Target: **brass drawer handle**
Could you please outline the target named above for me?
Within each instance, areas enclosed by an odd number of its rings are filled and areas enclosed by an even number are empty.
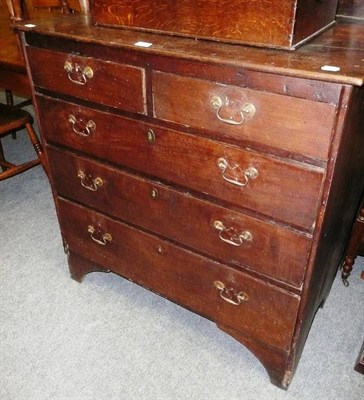
[[[251,232],[247,231],[244,231],[240,233],[237,233],[235,229],[231,228],[226,228],[222,222],[217,220],[213,222],[214,229],[215,228],[218,232],[219,230],[219,238],[224,242],[234,246],[239,247],[245,242],[250,242],[253,240],[253,236]]]
[[[69,123],[72,125],[73,132],[74,132],[79,135],[82,136],[86,137],[90,135],[93,130],[94,132],[96,128],[96,124],[93,120],[89,120],[82,129],[83,130],[80,130],[76,127],[80,125],[82,121],[77,121],[77,118],[72,114],[70,114],[68,118]]]
[[[221,111],[223,107],[229,105],[229,100],[230,99],[226,98],[224,103],[221,97],[215,95],[211,99],[210,103],[212,108],[216,110],[216,117],[221,121],[230,125],[241,125],[248,119],[252,118],[255,114],[256,110],[255,106],[251,103],[247,103],[243,105],[239,111],[240,120],[235,120],[231,118],[225,118],[221,117]]]
[[[112,241],[112,237],[110,233],[104,233],[100,230],[102,229],[96,229],[91,225],[89,225],[88,228],[88,232],[90,233],[90,237],[97,243],[101,245],[106,245],[108,241]]]
[[[68,79],[72,82],[78,85],[85,85],[87,82],[87,80],[92,78],[94,74],[92,68],[88,66],[86,66],[83,70],[76,62],[74,65],[69,61],[65,61],[64,65],[64,69],[67,73],[68,75]]]
[[[91,191],[97,191],[99,187],[103,186],[103,180],[99,177],[97,177],[93,179],[90,175],[86,175],[82,170],[79,170],[77,176],[79,177],[81,181],[81,185],[85,188]]]
[[[248,294],[242,291],[238,292],[235,289],[226,287],[223,282],[219,281],[214,281],[214,285],[219,292],[221,298],[230,304],[235,305],[239,305],[243,302],[247,302],[249,298]]]
[[[217,161],[217,165],[221,170],[223,179],[228,182],[237,186],[244,187],[248,185],[250,179],[256,179],[259,175],[258,170],[254,167],[250,167],[245,170],[242,169],[239,165],[235,164],[230,165],[225,158],[219,158]]]

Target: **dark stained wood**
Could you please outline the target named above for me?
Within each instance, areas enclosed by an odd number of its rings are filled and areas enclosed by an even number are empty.
[[[22,24],[17,24],[16,28],[31,33],[27,35],[27,40],[41,47],[56,42],[60,45],[58,38],[67,38],[82,42],[78,44],[80,51],[89,44],[103,44],[111,46],[102,50],[106,57],[115,48],[126,50],[133,50],[136,54],[161,55],[169,56],[174,60],[180,58],[221,65],[227,65],[253,71],[267,72],[285,76],[292,76],[323,81],[349,84],[361,86],[364,81],[364,65],[362,61],[363,43],[359,49],[356,40],[354,48],[349,41],[345,49],[327,41],[321,42],[321,34],[314,44],[310,43],[293,52],[263,49],[258,49],[253,47],[219,43],[138,32],[127,30],[95,27],[89,24],[85,17],[78,15],[72,15],[67,17],[54,15],[52,18],[31,20],[37,28],[30,28]],[[350,26],[351,37],[361,37],[364,27],[358,25]],[[328,31],[330,38],[333,32],[339,33],[348,31],[347,26],[339,24]],[[326,65],[337,66],[341,69],[336,72],[324,71],[320,68]],[[146,49],[134,45],[137,41],[151,42],[152,46]],[[45,36],[38,36],[35,32],[41,33]],[[56,32],[54,26],[58,26]]]
[[[9,69],[0,65],[0,87],[3,89],[11,90],[13,93],[23,97],[29,97],[31,94],[31,90],[26,72],[25,73],[25,69],[22,73],[21,71],[17,72]]]
[[[217,322],[230,327],[241,321],[244,325],[243,331],[276,348],[287,350],[290,344],[290,333],[294,327],[293,322],[297,313],[298,297],[252,278],[227,266],[196,255],[164,241],[106,217],[101,214],[89,211],[70,202],[58,199],[58,207],[61,217],[60,222],[64,239],[70,250],[138,283],[155,291]],[[226,287],[246,292],[249,299],[238,306],[230,304],[221,298],[214,284],[215,281],[222,281]],[[92,239],[88,230],[89,225],[97,227],[104,233],[110,233],[113,239],[102,246]]]
[[[335,110],[335,106],[314,103],[285,96],[277,96],[270,93],[253,91],[233,86],[222,85],[175,75],[156,72],[153,76],[154,117],[206,130],[219,132],[223,137],[231,136],[236,139],[259,143],[272,146],[314,158],[327,159]],[[241,116],[240,111],[248,103],[255,107],[255,114],[249,119],[249,115]],[[210,104],[215,96],[219,97],[223,103],[220,112]],[[237,123],[243,122],[238,125],[231,125],[218,119],[218,116]],[[290,126],[290,141],[285,140],[286,133],[284,128]],[[316,122],[320,118],[320,125]]]
[[[23,110],[19,109],[13,109],[10,106],[4,105],[0,103],[0,112],[1,110],[0,119],[0,135],[4,135],[8,132],[23,126],[27,123],[32,123],[33,121],[31,115],[27,112]]]
[[[330,29],[323,33],[318,37],[314,39],[310,42],[310,47],[325,48],[335,49],[338,56],[339,56],[340,52],[354,49],[358,51],[358,58],[355,62],[353,59],[353,66],[355,65],[359,73],[364,74],[361,72],[359,72],[362,65],[359,60],[360,56],[364,50],[364,27],[360,27],[356,25],[352,24],[339,24],[336,29]],[[337,60],[341,62],[340,58]]]
[[[266,2],[251,0],[226,0],[222,2],[216,2],[209,0],[184,0],[177,2],[173,2],[166,0],[111,0],[103,1],[93,0],[91,7],[92,20],[95,24],[106,25],[146,30],[165,33],[243,43],[250,43],[260,46],[291,48],[333,22],[337,4],[337,0],[318,2],[314,0],[286,0]]]
[[[146,59],[146,55],[142,53],[135,47],[131,49],[109,47],[105,48],[100,52],[100,47],[92,43],[81,42],[77,54],[89,57],[101,58],[108,61],[144,67],[146,63],[155,70],[201,78],[208,76],[212,81],[259,90],[327,103],[337,104],[340,92],[339,87],[331,83],[316,80],[300,79],[272,74],[268,75],[259,71],[253,71],[244,67],[211,63],[210,60],[197,63],[192,61],[187,63],[185,59],[174,58],[172,65],[168,56],[150,53]],[[69,41],[56,37],[47,37],[46,46],[39,36],[28,33],[27,42],[31,45],[72,54],[74,50],[73,45]],[[93,34],[100,34],[96,30]],[[234,45],[231,50],[237,49]],[[151,35],[155,38],[160,36]],[[353,31],[353,38],[356,37]],[[117,37],[112,39],[117,41]],[[247,50],[253,48],[243,48]]]
[[[41,161],[45,167],[45,160],[42,146],[32,126],[33,120],[31,116],[27,111],[7,105],[0,104],[0,138],[18,131],[24,129],[34,149],[37,156],[36,158],[29,161],[25,161],[20,164],[15,165],[7,161],[4,155],[4,151],[0,140],[0,164],[2,171],[0,174],[0,181],[12,177],[29,169],[41,163]]]
[[[38,97],[37,101],[41,112],[39,117],[44,130],[44,135],[48,141],[64,145],[114,163],[120,164],[144,173],[218,198],[241,207],[262,213],[309,230],[313,229],[320,192],[322,177],[322,170],[305,164],[287,161],[248,151],[222,143],[175,131],[165,129],[160,126],[143,123],[92,110],[69,103]],[[218,164],[219,158],[224,158],[231,165],[238,165],[243,171],[250,167],[255,167],[260,175],[255,179],[251,179],[244,188],[226,181]],[[97,128],[88,136],[82,136],[75,133],[69,121],[69,115],[75,115],[78,120],[82,120],[83,124],[77,129],[82,130],[88,121],[93,121]],[[237,179],[244,184],[245,180],[243,173],[237,174],[229,167],[224,176],[230,179]],[[152,145],[148,141],[148,132],[151,128],[154,132],[155,141]]]
[[[339,0],[337,12],[337,19],[347,21],[354,23],[360,23],[364,24],[364,4],[362,0]]]
[[[306,285],[307,289],[304,293],[299,314],[299,320],[303,321],[296,327],[295,341],[292,348],[291,360],[292,364],[298,361],[304,346],[305,338],[309,331],[317,309],[324,304],[343,256],[346,244],[364,187],[364,137],[362,128],[364,123],[364,89],[345,87],[342,94],[341,107],[342,111],[338,119],[333,140],[332,153],[336,155],[336,162],[329,164],[323,198],[323,202],[326,208],[325,213],[319,214],[316,233],[314,237],[314,243],[306,275]]]
[[[247,346],[261,361],[276,386],[287,388],[298,364],[313,318],[327,296],[341,260],[364,185],[364,100],[363,27],[339,25],[293,53],[139,32],[95,27],[80,17],[37,21],[35,29],[19,25],[32,78],[36,76],[35,54],[49,54],[49,62],[67,57],[103,65],[125,66],[145,73],[144,84],[127,85],[124,103],[117,105],[107,91],[115,86],[109,79],[96,85],[91,93],[65,89],[50,79],[46,69],[37,78],[33,93],[47,155],[52,165],[51,182],[72,276],[80,282],[85,273],[100,269],[113,271],[215,321],[219,327]],[[237,103],[248,93],[260,101],[258,109],[270,110],[260,128],[241,136],[231,134],[232,127],[216,128],[216,114],[199,114],[201,97],[217,88]],[[144,110],[130,108],[143,86]],[[142,40],[153,44],[148,48],[137,47],[135,43]],[[257,169],[259,175],[245,180],[252,167]],[[321,70],[326,65],[339,68],[336,72]],[[231,117],[230,110],[219,110],[223,118]],[[125,77],[110,74],[118,82],[125,82]],[[224,158],[229,167],[221,168],[220,158]],[[243,179],[245,187],[236,186],[237,179]]]
[[[259,360],[265,368],[269,376],[271,383],[285,390],[287,390],[294,374],[294,370],[292,370],[287,353],[279,352],[272,348],[267,348],[264,344],[254,340],[246,336],[237,330],[229,327],[218,324],[217,326],[225,332],[236,339],[251,351]]]
[[[50,51],[29,47],[27,50],[34,83],[39,86],[52,90],[108,105],[118,108],[122,108],[128,111],[146,113],[144,72],[142,69],[126,65],[122,65],[73,55]],[[74,70],[68,73],[64,67],[68,61]],[[93,76],[87,77],[84,72],[89,67],[92,71]],[[133,92],[132,98],[128,93]],[[79,71],[75,70],[79,67]]]
[[[288,360],[288,356],[287,352],[278,350],[253,339],[247,335],[245,335],[238,331],[219,323],[217,327],[229,334],[245,346],[256,356],[266,369],[270,377],[272,383],[286,390],[294,373],[287,373]],[[71,277],[77,281],[82,282],[83,277],[87,274],[94,271],[107,272],[111,272],[95,262],[83,257],[78,254],[71,251],[72,252],[68,252],[68,260],[70,269]],[[122,271],[118,273],[122,275]]]
[[[35,10],[33,7],[33,0],[26,1],[14,0],[0,0],[0,36],[1,40],[0,51],[0,88],[10,91],[22,97],[27,98],[31,96],[31,89],[19,40],[15,31],[10,26],[11,21],[16,22],[25,22],[30,18],[44,18],[46,19],[50,17],[49,11],[43,8]],[[43,0],[44,5],[56,2],[59,4],[59,0]],[[76,2],[72,0],[72,3]]]
[[[59,195],[73,199],[108,214],[150,230],[200,251],[233,266],[250,269],[297,287],[301,286],[304,272],[302,268],[307,260],[311,240],[304,235],[261,221],[194,197],[187,193],[178,191],[154,181],[144,179],[71,154],[59,151],[52,147],[48,149],[49,162],[54,178],[54,188]],[[238,247],[222,241],[219,237],[220,232],[215,229],[213,222],[220,219],[229,228],[234,227],[233,238],[247,229],[253,236],[252,241],[243,243]],[[102,179],[102,186],[95,188],[93,181],[98,178]],[[79,177],[79,170],[85,174],[84,178]],[[260,255],[257,259],[256,254]]]
[[[331,21],[333,21],[332,16],[335,16],[337,5],[337,1],[330,1],[304,0],[295,2],[296,7],[294,28],[293,35],[293,43],[301,43],[307,38],[311,38],[319,32],[324,30]],[[278,4],[281,2],[273,2]]]
[[[342,267],[342,278],[345,285],[348,285],[348,279],[351,273],[356,258],[358,254],[362,253],[364,246],[364,196],[363,198],[357,216],[354,222],[345,253],[345,258]]]
[[[82,257],[70,252],[68,246],[65,249],[68,259],[69,267],[71,278],[80,283],[82,282],[86,274],[93,272],[102,272],[106,273],[111,271],[99,265],[94,262],[90,262],[90,260]]]
[[[8,11],[5,5],[5,0],[0,0],[0,36],[1,40],[0,51],[0,88],[9,90],[24,97],[29,97],[31,94],[30,86],[26,71],[24,59],[22,55],[20,44],[14,31],[10,27],[10,20]]]
[[[332,151],[337,153],[336,163],[330,165],[325,191],[329,190],[325,217],[322,229],[326,238],[319,243],[316,265],[327,265],[326,276],[320,278],[321,282],[321,288],[319,302],[325,301],[337,270],[336,266],[340,264],[356,213],[364,191],[364,137],[363,133],[364,119],[364,88],[357,88],[345,87],[343,91],[341,108],[344,110],[341,114],[337,124]],[[342,210],[335,217],[329,218],[330,213],[335,213],[335,210]],[[336,250],[325,256],[327,249],[332,246]],[[340,195],[344,189],[345,196]],[[340,234],[336,233],[340,228]]]

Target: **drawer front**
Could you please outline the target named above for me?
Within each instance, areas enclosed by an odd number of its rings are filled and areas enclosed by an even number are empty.
[[[270,224],[209,202],[198,199],[186,193],[182,193],[164,185],[129,174],[48,146],[48,152],[53,181],[56,192],[61,195],[80,202],[184,244],[214,257],[225,263],[239,267],[246,267],[297,287],[301,286],[310,247],[310,238],[274,224]]]
[[[84,57],[32,47],[28,47],[27,52],[34,85],[63,94],[77,97],[127,111],[145,114],[146,110],[145,78],[145,74],[143,69],[117,63],[104,61],[88,57]]]
[[[175,122],[180,124],[218,133],[224,137],[231,137],[246,142],[253,142],[266,146],[273,147],[297,154],[320,159],[327,159],[335,111],[335,106],[330,104],[318,103],[312,101],[269,93],[265,93],[233,86],[229,86],[206,81],[159,72],[153,72],[153,81],[154,116],[163,120]]]
[[[277,348],[287,350],[290,345],[296,318],[299,301],[297,297],[222,264],[217,263],[120,223],[67,201],[58,199],[58,207],[62,232],[69,249],[172,300],[221,324],[232,327]],[[238,303],[237,305],[229,303],[225,299]]]
[[[315,220],[323,172],[316,168],[310,168],[299,163],[288,162],[240,149],[236,147],[182,133],[92,110],[75,105],[38,96],[38,102],[42,132],[48,141],[64,145],[115,163],[121,164],[145,173],[216,197],[233,204],[276,218],[293,225],[311,230]],[[80,122],[75,128],[87,133],[83,127],[91,120],[96,128],[87,135],[80,135],[73,131],[74,125],[69,122],[69,115],[74,115]],[[256,171],[257,176],[250,176],[248,171]]]

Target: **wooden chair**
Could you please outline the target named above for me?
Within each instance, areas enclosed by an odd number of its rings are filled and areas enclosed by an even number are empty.
[[[354,265],[357,255],[364,255],[364,193],[359,208],[356,219],[353,224],[353,226],[346,248],[344,261],[342,265],[342,279],[345,286],[349,285],[348,279],[350,275]],[[364,270],[361,275],[364,280]]]
[[[33,120],[31,115],[26,111],[17,107],[7,106],[9,105],[0,104],[0,165],[2,172],[0,172],[0,181],[11,177],[27,170],[41,163],[45,167],[45,161],[42,146],[32,126]],[[14,132],[14,131],[18,131],[24,128],[33,146],[37,156],[37,158],[18,165],[9,162],[5,159],[4,152],[1,142],[1,138]]]
[[[31,114],[20,108],[31,103],[31,99],[14,106],[14,101],[13,92],[29,98],[31,94],[29,81],[26,70],[23,56],[17,35],[9,28],[10,22],[15,23],[23,21],[34,15],[40,15],[56,9],[65,14],[78,10],[86,13],[88,5],[87,0],[36,0],[0,0],[0,20],[1,36],[4,40],[0,49],[0,87],[4,89],[6,94],[6,104],[0,104],[0,167],[2,172],[0,172],[0,181],[25,171],[41,163],[47,173],[47,169],[41,144],[32,126],[33,121]],[[36,152],[37,158],[19,165],[12,164],[6,160],[1,142],[1,138],[11,133],[15,139],[15,132],[24,128]]]

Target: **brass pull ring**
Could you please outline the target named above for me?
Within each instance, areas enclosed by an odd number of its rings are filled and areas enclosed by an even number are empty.
[[[251,103],[247,103],[243,105],[239,111],[240,120],[235,120],[231,118],[225,118],[221,117],[221,111],[224,106],[229,104],[229,100],[227,97],[224,104],[223,100],[220,97],[215,95],[211,99],[210,103],[212,108],[216,110],[216,116],[218,120],[227,124],[232,125],[241,125],[248,119],[252,118],[255,114],[256,110],[255,106]]]
[[[72,131],[81,136],[86,137],[90,135],[92,131],[94,131],[96,129],[96,125],[94,121],[93,120],[89,120],[85,125],[84,129],[82,130],[77,129],[77,125],[81,124],[80,123],[76,118],[74,115],[70,114],[68,118],[69,123],[72,125]]]
[[[217,165],[221,170],[223,179],[228,182],[237,186],[244,187],[248,185],[250,179],[256,179],[259,175],[258,170],[254,167],[250,167],[245,170],[242,170],[241,167],[236,164],[230,165],[225,158],[219,158],[217,161]],[[229,172],[232,177],[227,176]]]
[[[242,291],[238,292],[235,289],[226,287],[223,282],[219,281],[214,281],[214,285],[219,292],[221,298],[230,304],[235,305],[239,305],[243,302],[247,302],[249,298],[248,294]]]
[[[218,232],[219,230],[219,238],[224,242],[234,246],[238,247],[242,246],[244,242],[250,242],[253,240],[253,236],[251,232],[247,231],[244,231],[239,234],[237,234],[233,228],[226,228],[222,222],[217,220],[213,222],[214,229],[215,228]]]
[[[70,81],[78,85],[85,85],[87,82],[87,80],[92,78],[94,73],[91,67],[87,66],[82,70],[82,69],[76,62],[74,65],[69,61],[65,61],[64,66],[64,70],[67,72],[68,78]]]
[[[99,177],[97,177],[93,179],[89,176],[88,176],[81,170],[79,170],[77,175],[81,180],[81,185],[88,190],[93,191],[97,191],[99,187],[101,187],[103,184],[103,180]]]
[[[92,240],[101,245],[106,245],[108,241],[112,241],[112,237],[110,233],[103,233],[99,230],[95,230],[95,228],[91,225],[88,226],[88,231]]]

